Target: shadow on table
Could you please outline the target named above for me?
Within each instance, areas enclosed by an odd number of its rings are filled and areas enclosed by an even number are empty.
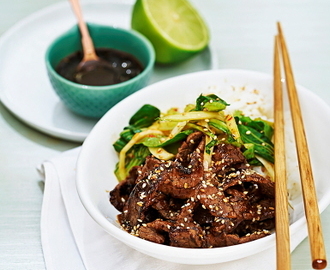
[[[38,131],[35,129],[25,124],[21,121],[8,110],[4,106],[0,101],[0,113],[5,122],[13,129],[22,136],[29,140],[34,142],[40,145],[56,150],[60,151],[64,151],[79,146],[80,144],[63,140],[50,136]]]

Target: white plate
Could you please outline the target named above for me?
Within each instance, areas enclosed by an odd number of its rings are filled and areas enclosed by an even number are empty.
[[[120,229],[116,221],[117,210],[109,203],[109,196],[106,191],[112,190],[117,183],[113,171],[118,158],[112,146],[121,130],[126,126],[131,116],[145,103],[153,104],[163,111],[174,106],[182,107],[189,103],[194,103],[197,96],[201,93],[214,93],[221,97],[233,89],[244,89],[255,93],[259,91],[267,97],[266,101],[272,108],[272,77],[268,75],[251,71],[233,70],[213,70],[184,75],[151,85],[132,95],[116,105],[98,122],[84,142],[78,161],[77,172],[77,190],[83,204],[89,213],[107,232],[128,245],[146,254],[160,259],[178,263],[191,264],[211,264],[235,260],[256,254],[275,246],[275,238],[274,234],[258,240],[247,243],[229,247],[209,249],[191,249],[170,247],[149,242],[133,236]],[[328,151],[330,144],[328,137],[330,130],[330,109],[323,101],[310,91],[298,85],[300,101],[306,128],[306,133],[309,145],[316,184],[320,211],[324,210],[330,203],[330,186],[327,181],[330,173],[330,167],[324,164],[328,159]],[[306,222],[304,217],[300,191],[292,202],[294,209],[291,219],[291,248],[294,249],[306,236]],[[290,171],[290,178],[298,173]]]
[[[35,13],[19,22],[4,34],[0,40],[0,99],[5,106],[20,119],[29,125],[45,133],[60,138],[80,142],[84,140],[97,121],[93,119],[88,119],[74,114],[65,108],[54,92],[48,79],[44,62],[44,55],[47,47],[53,39],[76,24],[75,17],[68,1],[54,5]],[[82,7],[86,21],[129,28],[132,3],[126,1],[116,2],[97,2],[84,3]],[[204,52],[185,62],[174,67],[157,67],[150,83],[174,76],[191,72],[215,68],[216,60],[209,48]]]

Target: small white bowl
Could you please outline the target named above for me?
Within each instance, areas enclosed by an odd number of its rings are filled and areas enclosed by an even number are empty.
[[[182,108],[189,103],[194,103],[197,96],[203,93],[214,93],[221,97],[228,96],[228,92],[238,91],[238,98],[242,97],[242,91],[249,91],[255,94],[259,93],[266,98],[265,102],[269,105],[269,110],[272,110],[272,77],[266,74],[241,70],[215,70],[213,71],[204,71],[180,76],[151,85],[125,99],[113,107],[96,125],[83,144],[77,166],[77,189],[82,202],[86,209],[94,220],[107,232],[129,246],[143,253],[159,259],[184,264],[202,265],[233,261],[250,256],[274,247],[275,243],[275,234],[251,242],[227,247],[200,249],[171,247],[150,242],[131,235],[120,228],[117,219],[118,211],[110,204],[108,191],[112,190],[117,183],[116,179],[113,173],[118,157],[112,146],[118,135],[127,124],[129,119],[145,102],[156,106],[163,111],[172,107],[178,107]],[[320,211],[324,210],[330,203],[330,188],[327,177],[330,173],[330,166],[324,166],[324,161],[328,160],[328,155],[326,149],[330,149],[330,142],[327,137],[330,132],[330,109],[321,99],[305,88],[298,86],[298,90],[306,128],[306,132],[310,150],[317,190]],[[306,236],[306,226],[300,192],[298,187],[291,203],[293,207],[290,230],[291,234],[291,248],[294,249]],[[290,177],[295,177],[296,172],[290,172]],[[314,132],[321,127],[323,132]],[[288,169],[292,170],[297,167],[294,165]],[[237,100],[238,103],[246,101]]]

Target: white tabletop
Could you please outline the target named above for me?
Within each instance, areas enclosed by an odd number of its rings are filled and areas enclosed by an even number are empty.
[[[281,21],[286,36],[297,83],[306,87],[318,95],[330,105],[330,0],[269,0],[265,1],[257,0],[190,0],[198,8],[210,27],[212,39],[211,44],[217,54],[218,68],[235,68],[248,69],[268,73],[272,73],[273,37],[276,32],[276,21]],[[36,171],[36,166],[42,161],[64,151],[75,147],[80,144],[57,139],[44,134],[30,127],[19,120],[0,103],[0,261],[0,269],[45,269],[40,238],[40,212],[43,194],[43,185]],[[31,0],[27,1],[9,0],[0,0],[0,35],[10,28],[17,22],[32,13],[47,6],[60,2],[59,0]],[[292,269],[311,269],[308,240],[306,238],[292,254]],[[330,248],[330,208],[328,207],[322,214],[324,234],[328,255]]]

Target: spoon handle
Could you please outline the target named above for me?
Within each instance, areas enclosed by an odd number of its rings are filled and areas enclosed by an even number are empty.
[[[69,0],[72,6],[74,12],[77,18],[79,27],[81,33],[82,39],[82,45],[84,54],[83,61],[97,60],[99,58],[98,57],[95,52],[95,49],[86,24],[83,18],[83,17],[80,5],[79,0]]]

